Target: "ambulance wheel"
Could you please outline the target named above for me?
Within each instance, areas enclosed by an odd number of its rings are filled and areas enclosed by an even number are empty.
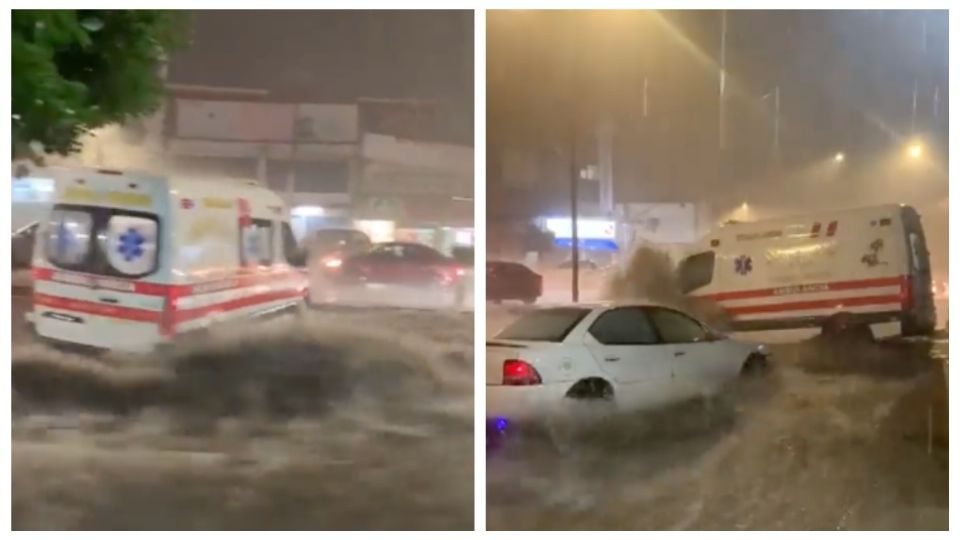
[[[901,323],[901,333],[905,336],[924,336],[932,334],[935,329],[932,324],[919,324],[913,317],[905,317]]]
[[[830,316],[821,326],[821,334],[824,338],[869,341],[874,341],[873,331],[869,325],[854,319],[851,313],[847,312],[841,312]]]

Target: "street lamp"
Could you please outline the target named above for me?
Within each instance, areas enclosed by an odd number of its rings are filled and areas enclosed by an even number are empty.
[[[841,163],[845,161],[845,155],[843,152],[840,152],[836,153],[833,159],[836,163]]]
[[[913,159],[919,159],[923,154],[923,146],[919,143],[913,143],[907,149],[909,157]]]

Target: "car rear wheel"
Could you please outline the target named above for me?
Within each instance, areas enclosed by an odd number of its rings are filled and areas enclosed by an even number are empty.
[[[740,372],[742,376],[754,376],[766,371],[768,366],[767,359],[765,356],[758,354],[752,354],[744,361]]]
[[[597,378],[583,379],[575,384],[547,420],[546,425],[548,436],[555,449],[563,455],[574,451],[584,432],[587,428],[605,420],[615,413],[616,407],[613,389],[608,382]]]

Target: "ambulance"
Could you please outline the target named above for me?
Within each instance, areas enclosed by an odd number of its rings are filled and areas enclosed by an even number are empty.
[[[903,205],[884,205],[725,225],[705,237],[691,255],[679,262],[678,273],[685,294],[714,300],[731,316],[733,332],[748,334],[761,341],[786,342],[808,338],[827,328],[861,324],[870,325],[875,337],[923,335],[932,332],[936,319],[931,284],[930,260],[920,216],[912,207]]]
[[[59,182],[48,216],[40,223],[32,261],[33,307],[27,318],[40,340],[97,349],[145,352],[217,324],[303,306],[309,293],[307,276],[298,267],[305,262],[293,236],[285,206],[276,194],[252,181],[88,169],[70,169],[68,178]]]

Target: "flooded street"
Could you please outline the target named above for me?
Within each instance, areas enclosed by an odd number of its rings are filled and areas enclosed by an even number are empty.
[[[946,529],[948,524],[948,471],[946,441],[946,388],[940,367],[946,362],[947,345],[945,341],[874,345],[849,354],[865,358],[840,361],[834,353],[811,342],[774,348],[773,369],[762,377],[739,382],[707,416],[698,404],[687,404],[644,415],[619,416],[592,427],[571,451],[559,452],[545,436],[535,433],[509,434],[502,446],[488,451],[488,520],[490,529],[671,530],[815,529],[819,530]],[[509,316],[493,313],[488,327],[492,330]]]
[[[288,319],[221,332],[208,342],[152,359],[96,359],[67,355],[34,345],[18,344],[13,357],[13,529],[470,529],[473,523],[473,464],[472,313],[390,309],[343,309],[314,312],[303,322]]]

